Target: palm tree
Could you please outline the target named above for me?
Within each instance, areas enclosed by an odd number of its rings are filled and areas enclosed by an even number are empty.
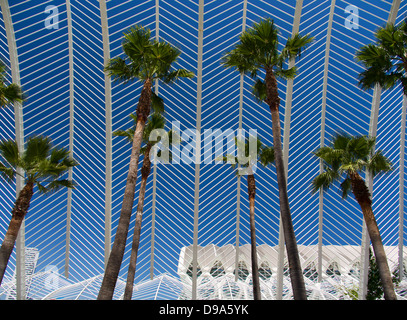
[[[378,29],[375,34],[376,39],[376,43],[371,43],[360,48],[357,52],[355,57],[357,61],[362,62],[366,69],[359,74],[359,85],[366,90],[372,88],[377,84],[386,89],[391,88],[400,82],[403,89],[403,93],[407,95],[407,53],[405,49],[407,45],[407,22],[404,21],[397,26],[392,24],[388,24],[384,27]]]
[[[290,59],[294,59],[300,55],[302,50],[314,39],[309,35],[302,36],[296,33],[288,39],[284,48],[278,53],[278,30],[271,19],[264,19],[240,35],[240,40],[231,51],[225,54],[222,59],[222,63],[227,67],[235,69],[242,73],[247,74],[256,81],[253,87],[253,93],[258,100],[266,102],[270,109],[272,121],[273,142],[275,153],[275,162],[279,192],[280,210],[287,252],[294,299],[303,301],[307,299],[301,266],[290,211],[287,190],[287,185],[283,160],[281,138],[281,132],[279,110],[280,101],[277,84],[277,77],[285,79],[293,79],[296,74],[296,66],[285,69],[284,64]],[[259,79],[258,75],[261,70],[266,71],[264,80]]]
[[[136,219],[133,237],[132,247],[124,296],[123,300],[131,300],[133,290],[133,286],[135,274],[141,230],[144,201],[147,182],[150,173],[151,165],[150,151],[158,141],[150,141],[150,135],[153,130],[160,129],[164,129],[165,123],[165,117],[159,113],[155,112],[149,118],[146,125],[143,136],[143,142],[145,145],[140,151],[144,156],[143,165],[141,171],[141,181],[137,209]],[[134,122],[133,128],[125,130],[119,130],[113,133],[116,136],[126,137],[131,144],[133,137],[137,122],[137,118],[134,114],[130,115]]]
[[[261,300],[261,296],[259,272],[257,256],[256,238],[255,231],[255,204],[256,186],[254,174],[254,167],[258,161],[264,166],[274,163],[274,151],[273,147],[267,147],[263,145],[260,139],[257,139],[257,153],[250,155],[249,140],[244,141],[236,139],[237,148],[244,151],[245,156],[248,160],[243,166],[245,167],[247,175],[248,191],[250,214],[249,213],[250,221],[251,254],[252,270],[253,294],[254,300]],[[230,155],[222,158],[225,163],[231,159],[235,160],[231,162],[231,165],[234,170],[239,162],[239,157],[230,158]],[[237,175],[242,175],[241,170],[237,170]]]
[[[21,155],[17,144],[14,140],[0,141],[0,155],[5,161],[0,163],[0,173],[4,179],[11,183],[16,176],[24,172],[25,186],[21,189],[11,212],[11,219],[2,244],[0,248],[0,284],[1,284],[10,256],[12,252],[22,223],[28,211],[34,192],[34,187],[36,186],[40,194],[44,194],[56,191],[63,187],[74,188],[73,182],[63,178],[63,175],[71,168],[77,165],[77,162],[70,157],[69,151],[64,149],[53,146],[50,138],[42,136],[28,138],[25,149]]]
[[[136,111],[137,123],[132,143],[132,148],[128,174],[123,199],[122,207],[114,242],[109,257],[100,290],[98,296],[98,300],[111,300],[113,295],[124,253],[134,199],[138,163],[145,125],[150,112],[150,108],[152,96],[152,84],[157,78],[165,83],[171,83],[180,78],[190,78],[194,76],[193,73],[184,69],[172,69],[172,65],[176,62],[181,52],[170,44],[164,41],[158,41],[151,38],[150,30],[136,25],[124,34],[124,39],[122,45],[125,58],[117,57],[110,60],[105,70],[114,80],[126,83],[137,79],[141,81],[143,85]]]
[[[1,61],[0,62],[0,108],[5,107],[13,103],[18,102],[23,102],[25,99],[24,95],[20,86],[14,83],[12,83],[8,85],[5,84],[6,80],[6,68],[5,64]]]
[[[326,190],[335,182],[344,179],[340,184],[342,192],[342,197],[345,199],[351,190],[361,208],[371,241],[383,286],[384,294],[386,300],[396,300],[396,297],[392,280],[379,230],[372,209],[372,202],[369,190],[359,172],[366,171],[374,176],[391,170],[391,163],[382,153],[382,151],[374,151],[376,138],[365,136],[350,136],[346,134],[337,134],[329,146],[323,147],[313,153],[324,162],[324,171],[312,181],[313,193],[321,189]]]

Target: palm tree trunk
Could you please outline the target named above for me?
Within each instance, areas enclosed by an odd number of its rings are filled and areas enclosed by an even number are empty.
[[[272,120],[273,143],[275,155],[275,161],[279,193],[280,211],[288,259],[293,295],[295,300],[307,300],[306,292],[300,260],[291,216],[288,198],[287,187],[283,159],[281,139],[281,130],[279,112],[279,107],[280,99],[278,95],[277,81],[271,68],[266,68],[266,78],[265,78],[267,94],[266,102],[270,108]]]
[[[253,296],[254,300],[261,300],[261,296],[259,274],[258,268],[257,251],[255,229],[255,194],[256,190],[255,181],[254,175],[247,175],[248,186],[248,190],[250,210],[250,224],[251,246],[251,252],[252,272],[253,292]]]
[[[372,204],[369,191],[364,181],[356,171],[350,174],[352,187],[352,191],[361,208],[372,245],[376,261],[379,271],[384,293],[384,298],[387,300],[397,300],[387,259],[377,223],[372,210]]]
[[[28,182],[20,192],[17,198],[13,209],[12,210],[12,215],[10,223],[2,244],[0,248],[0,284],[2,282],[8,262],[14,247],[20,228],[29,208],[31,199],[33,195],[33,182]]]
[[[136,218],[131,253],[124,296],[123,300],[131,300],[132,296],[136,267],[140,238],[142,222],[142,218],[144,202],[147,180],[150,173],[151,165],[150,157],[149,155],[152,145],[148,144],[145,151],[143,163],[143,166],[141,170],[141,176],[142,176],[139,195]]]
[[[143,134],[147,118],[150,110],[151,96],[151,87],[152,83],[150,79],[146,79],[139,100],[137,110],[137,122],[135,131],[133,141],[128,174],[123,199],[122,207],[119,220],[114,242],[109,257],[100,290],[98,296],[97,300],[112,300],[116,284],[124,254],[134,199],[135,189],[137,178],[137,170],[140,150],[142,142]]]

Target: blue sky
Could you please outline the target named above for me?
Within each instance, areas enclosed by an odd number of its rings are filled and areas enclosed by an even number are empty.
[[[82,1],[72,0],[75,101],[74,156],[81,164],[73,173],[78,186],[72,196],[71,278],[81,279],[103,272],[105,164],[105,126],[103,52],[98,0]],[[69,138],[69,79],[67,21],[65,1],[36,1],[34,6],[29,2],[13,0],[11,10],[16,35],[22,85],[28,94],[28,101],[24,105],[24,132],[26,137],[35,134],[50,135],[57,144],[67,147]],[[318,241],[318,196],[310,194],[309,183],[319,170],[318,162],[310,153],[320,145],[322,91],[328,19],[331,2],[326,0],[308,1],[304,0],[300,28],[302,34],[311,33],[316,39],[297,62],[299,73],[294,83],[290,138],[288,184],[291,209],[298,243],[315,245]],[[386,22],[391,3],[382,0],[376,6],[359,0],[352,3],[359,8],[359,29],[347,29],[345,25],[347,1],[336,1],[331,42],[327,94],[325,144],[334,131],[343,130],[352,133],[368,133],[372,91],[364,92],[357,87],[357,75],[363,68],[353,60],[354,52],[362,45],[372,41],[374,31]],[[205,1],[203,53],[202,102],[201,129],[238,129],[240,77],[237,72],[224,69],[219,62],[220,57],[236,42],[242,29],[243,1],[234,0],[226,2]],[[181,247],[192,244],[195,165],[160,165],[157,169],[155,275],[166,271],[175,274]],[[229,166],[202,163],[200,170],[199,228],[198,241],[200,245],[235,243],[237,180]],[[396,170],[387,177],[380,177],[375,183],[374,195],[378,200],[373,204],[380,224],[385,231],[384,240],[386,244],[397,245],[398,221],[398,179],[401,103],[401,91],[397,88],[382,94],[378,130],[378,146],[392,159]],[[65,249],[66,191],[44,198],[35,198],[27,218],[27,246],[41,247],[40,269],[54,263],[62,272]],[[197,73],[198,43],[198,1],[172,1],[160,1],[159,36],[182,50],[177,66]],[[333,188],[324,198],[324,244],[360,244],[361,214],[353,199],[343,202]],[[123,31],[137,23],[150,28],[155,37],[155,1],[112,1],[107,1],[111,57],[122,55],[120,43]],[[256,210],[258,243],[278,244],[278,201],[275,169],[259,168],[256,174],[257,189]],[[197,81],[197,77],[170,86],[159,84],[159,93],[165,102],[168,129],[173,121],[180,121],[182,130],[196,127]],[[292,31],[295,0],[274,2],[248,1],[247,27],[265,17],[273,18],[281,32],[280,37],[283,44]],[[252,97],[250,91],[252,80],[245,76],[243,95],[243,129],[254,128],[265,143],[272,144],[270,112],[265,104],[259,105]],[[112,237],[117,225],[128,166],[129,148],[124,140],[113,137]],[[112,83],[113,130],[124,129],[131,125],[129,114],[135,111],[141,85],[136,82],[127,85]],[[151,177],[147,186],[137,280],[145,279],[149,276],[152,198],[152,181]],[[249,243],[247,188],[243,177],[241,193],[241,224],[240,243]],[[2,183],[0,232],[4,233],[13,198],[13,188]],[[3,109],[0,116],[0,138],[14,138],[12,109]],[[58,29],[47,29],[44,24],[47,14],[43,12],[48,5],[58,6]],[[1,21],[0,36],[0,55],[7,64],[8,56],[4,25]],[[283,129],[287,82],[280,79],[281,119]],[[130,246],[129,240],[122,272],[126,272]],[[405,8],[402,4],[396,22],[404,18]]]

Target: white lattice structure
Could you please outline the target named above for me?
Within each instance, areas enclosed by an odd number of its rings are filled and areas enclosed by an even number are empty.
[[[323,246],[322,267],[323,273],[318,277],[317,264],[318,257],[315,246],[307,246],[299,245],[299,253],[309,298],[313,300],[342,300],[351,298],[347,290],[356,288],[360,286],[360,246]],[[239,257],[237,268],[235,262],[236,248],[231,245],[220,247],[213,245],[198,248],[198,299],[252,299],[250,245],[239,246]],[[261,283],[262,298],[275,300],[278,295],[277,290],[278,276],[278,246],[260,245],[258,249],[258,260]],[[178,272],[181,280],[188,288],[192,283],[192,246],[182,248],[179,261]],[[392,246],[386,246],[385,250],[389,261],[390,270],[398,270],[398,255]],[[292,299],[292,293],[288,270],[285,270],[284,275],[283,299]],[[407,281],[402,281],[397,289],[398,299],[406,299]],[[288,269],[287,260],[284,267]],[[407,267],[407,259],[403,263]],[[353,251],[355,255],[348,254]],[[185,298],[188,298],[188,290]]]
[[[344,202],[334,190],[320,195],[310,193],[310,182],[320,171],[319,162],[310,152],[328,143],[333,133],[340,129],[351,134],[369,134],[377,136],[377,145],[393,163],[393,172],[368,181],[373,195],[373,207],[389,257],[400,266],[405,259],[406,238],[405,195],[405,138],[406,104],[399,89],[362,91],[357,84],[357,76],[364,68],[353,59],[357,49],[374,40],[374,31],[388,22],[399,23],[406,18],[407,4],[399,0],[376,1],[312,0],[265,1],[261,0],[129,0],[125,1],[107,0],[0,0],[0,58],[10,69],[8,80],[20,84],[29,97],[24,104],[0,109],[0,139],[15,139],[21,143],[32,134],[49,135],[54,142],[69,149],[80,164],[69,174],[79,186],[73,191],[62,191],[46,197],[34,197],[6,273],[9,280],[16,269],[16,299],[29,298],[27,283],[31,278],[45,281],[50,267],[56,268],[61,286],[52,298],[78,298],[76,290],[93,289],[86,298],[94,298],[114,237],[120,212],[130,153],[127,142],[111,135],[113,131],[132,126],[128,115],[135,111],[141,87],[137,82],[126,85],[111,82],[102,70],[109,58],[120,56],[122,33],[137,23],[151,29],[152,36],[170,42],[182,51],[177,67],[192,70],[196,76],[171,86],[155,83],[155,89],[165,102],[167,129],[171,129],[178,120],[181,131],[227,130],[256,129],[265,144],[273,144],[269,107],[256,103],[251,94],[252,79],[220,66],[219,59],[237,40],[240,33],[262,18],[271,17],[280,29],[281,44],[294,32],[312,33],[315,39],[296,63],[299,75],[292,81],[278,80],[285,166],[287,170],[288,193],[297,241],[302,249],[304,268],[311,259],[320,278],[307,282],[307,290],[315,292],[328,285],[323,277],[331,252],[351,261],[360,261],[361,280],[359,284],[361,299],[366,292],[368,244],[359,205],[351,198]],[[191,283],[179,282],[179,255],[184,246],[182,260],[198,265],[200,246],[226,248],[221,261],[237,264],[246,254],[245,248],[250,241],[246,179],[236,177],[228,166],[203,162],[154,166],[147,187],[135,285],[144,286],[146,292],[162,281],[174,287],[181,298],[212,297],[197,274],[192,274]],[[290,297],[287,279],[284,275],[285,251],[279,219],[278,193],[275,169],[259,167],[256,173],[256,231],[258,247],[274,257],[269,262],[277,281],[264,297],[280,299]],[[12,185],[0,180],[0,241],[4,237],[15,198],[24,181],[19,179]],[[36,274],[25,275],[25,247],[36,247],[40,252]],[[135,217],[133,216],[120,276],[124,280],[127,271]],[[238,281],[229,273],[221,279],[229,287],[242,286],[250,299],[249,283]],[[47,293],[34,296],[43,298],[52,291],[48,286]],[[121,281],[115,298],[120,300]],[[184,141],[194,140],[185,133]],[[143,297],[154,298],[154,294],[147,294]]]

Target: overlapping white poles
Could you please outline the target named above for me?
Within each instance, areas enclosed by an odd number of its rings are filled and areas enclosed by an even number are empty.
[[[111,78],[105,73],[104,81],[105,87],[105,122],[106,144],[106,156],[105,163],[106,161],[105,170],[106,173],[105,180],[105,251],[104,255],[105,259],[105,268],[109,257],[111,248],[111,231],[112,191],[112,109]],[[103,56],[104,66],[106,66],[110,59],[110,49],[109,32],[106,2],[105,0],[99,0],[102,32],[103,52]]]
[[[194,203],[194,213],[193,236],[193,255],[192,262],[193,266],[192,287],[192,300],[196,300],[197,296],[197,266],[198,244],[199,210],[199,192],[200,170],[200,149],[196,147],[195,172],[195,180]],[[198,30],[198,42],[197,75],[197,94],[196,117],[196,130],[197,134],[196,139],[200,139],[201,131],[201,118],[202,96],[202,89],[203,51],[204,5],[204,0],[199,0]],[[198,146],[201,144],[196,141],[196,145]]]
[[[360,280],[359,293],[359,299],[363,300],[366,298],[367,290],[368,275],[369,263],[369,258],[370,238],[368,234],[366,225],[363,219],[362,237],[361,256]],[[376,84],[373,91],[373,96],[372,100],[371,113],[369,127],[369,136],[376,137],[379,114],[380,103],[381,93],[382,89],[381,89],[380,85]],[[392,6],[389,15],[387,23],[394,24],[396,19],[401,0],[393,0]],[[373,192],[373,177],[370,173],[366,175],[366,181],[371,195]]]
[[[13,24],[10,11],[8,0],[1,0],[0,5],[2,11],[6,32],[10,58],[11,77],[13,82],[20,86],[20,75],[17,48]],[[16,275],[17,299],[21,300],[25,299],[25,223],[23,220],[18,236],[16,247]],[[19,147],[19,152],[24,151],[24,133],[23,110],[21,103],[14,103],[15,123],[15,127],[16,141]],[[18,195],[24,184],[23,173],[21,169],[16,179],[16,196]]]
[[[74,137],[74,72],[73,49],[72,20],[71,7],[70,0],[66,0],[68,35],[69,73],[69,148],[70,156],[73,157]],[[69,188],[67,195],[67,211],[66,232],[65,255],[65,277],[68,278],[69,276],[70,242],[71,238],[71,222],[72,200],[72,189]],[[69,168],[68,179],[72,181],[73,175],[73,169]]]

